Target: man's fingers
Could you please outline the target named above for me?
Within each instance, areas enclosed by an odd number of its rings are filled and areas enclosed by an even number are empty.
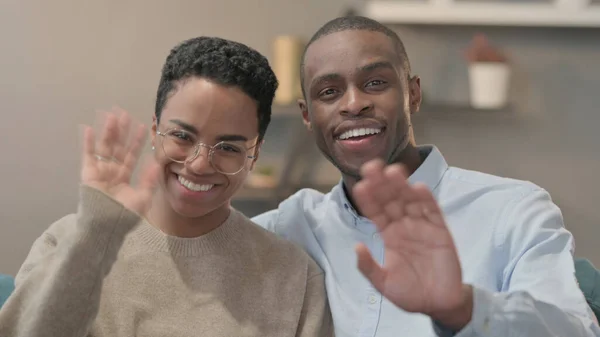
[[[361,180],[356,184],[351,192],[360,211],[363,215],[369,218],[381,213],[382,209],[381,204],[376,202],[374,198],[373,191],[378,190],[378,186],[383,184],[383,176],[382,174],[384,166],[383,161],[378,159],[367,162],[360,169]]]
[[[367,163],[361,168],[362,180],[355,185],[354,196],[361,212],[375,222],[375,218],[380,219],[387,219],[387,222],[398,221],[405,215],[404,206],[406,201],[411,199],[410,193],[406,194],[410,189],[407,180],[408,175],[405,168],[401,165],[394,165],[384,166],[383,162],[379,160],[374,160]]]
[[[443,212],[434,196],[426,185],[418,183],[414,185],[413,190],[418,199],[421,204],[423,215],[426,218],[432,223],[439,226],[445,226],[446,223],[444,217]]]
[[[362,165],[360,169],[360,174],[363,179],[366,178],[371,178],[376,177],[381,174],[383,170],[385,165],[383,161],[380,159],[374,159]]]
[[[361,181],[368,182],[369,189],[372,189],[371,193],[382,205],[381,207],[393,198],[394,191],[388,188],[388,182],[387,182],[384,174],[385,166],[383,161],[379,159],[375,159],[364,164],[361,168]]]
[[[352,194],[359,210],[362,215],[366,217],[371,218],[379,214],[383,211],[382,206],[374,197],[373,192],[376,188],[372,182],[368,180],[363,180],[356,183],[353,189]]]
[[[363,243],[356,246],[356,250],[358,261],[358,268],[365,277],[370,280],[373,285],[379,292],[383,292],[386,278],[387,274],[385,270],[373,259],[367,247]]]
[[[410,201],[413,197],[410,193],[410,185],[408,181],[409,175],[407,170],[405,166],[398,164],[394,164],[386,167],[383,172],[386,185],[391,191],[393,191],[392,195],[393,199],[398,200],[405,202]]]

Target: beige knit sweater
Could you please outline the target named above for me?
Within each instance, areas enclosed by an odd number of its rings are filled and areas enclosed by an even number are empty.
[[[331,316],[327,302],[322,271],[301,249],[260,228],[235,210],[222,226],[204,236],[188,239],[166,236],[105,194],[88,187],[82,187],[78,213],[67,216],[54,223],[34,244],[16,279],[16,289],[0,311],[0,336],[5,337],[188,337],[240,337],[333,336]]]

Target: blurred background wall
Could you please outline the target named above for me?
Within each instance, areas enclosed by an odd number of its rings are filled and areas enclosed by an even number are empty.
[[[1,0],[0,5],[0,94],[1,108],[0,233],[0,273],[15,274],[33,242],[51,222],[76,209],[79,157],[78,124],[93,122],[96,110],[119,105],[150,124],[161,66],[170,48],[182,40],[199,35],[213,35],[244,42],[270,57],[272,41],[277,36],[290,34],[307,38],[326,21],[342,14],[350,7],[360,5],[362,1],[328,0],[201,1],[177,0],[76,1],[72,0]],[[511,87],[511,113],[526,117],[527,122],[503,117],[503,111],[448,114],[445,118],[415,120],[418,142],[436,143],[451,165],[532,181],[549,190],[564,212],[567,228],[574,233],[577,243],[576,253],[600,264],[600,251],[594,242],[600,233],[600,215],[597,211],[600,140],[597,129],[600,124],[600,65],[600,30],[593,28],[558,28],[421,25],[391,24],[405,41],[415,74],[421,75],[426,101],[443,106],[439,110],[466,104],[469,95],[466,63],[462,51],[476,32],[482,32],[509,54],[515,70]],[[269,131],[264,162],[289,154],[290,128],[299,123],[299,115],[293,109],[290,118],[275,119]],[[315,178],[324,186],[337,182],[338,174],[322,160]],[[237,205],[248,214],[257,213],[268,206],[240,201]]]

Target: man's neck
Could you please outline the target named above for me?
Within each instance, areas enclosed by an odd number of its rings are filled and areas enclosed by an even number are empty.
[[[395,163],[403,165],[406,169],[409,176],[413,174],[420,166],[423,162],[425,158],[422,158],[418,148],[414,145],[409,145],[395,160],[390,163],[391,164]],[[342,175],[344,191],[353,208],[359,212],[359,211],[354,202],[352,195],[352,191],[355,185],[358,181],[357,177],[349,175]]]
[[[186,217],[174,211],[162,193],[157,193],[154,199],[153,204],[148,213],[147,220],[151,225],[157,228],[164,233],[168,235],[184,238],[192,238],[201,236],[206,234],[217,228],[227,220],[231,211],[230,208],[225,205],[203,216],[195,218]]]

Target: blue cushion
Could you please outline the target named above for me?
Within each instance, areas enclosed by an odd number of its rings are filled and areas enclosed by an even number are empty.
[[[575,263],[576,277],[580,287],[587,301],[597,318],[600,319],[600,273],[590,261],[584,258],[576,258]]]
[[[0,308],[4,304],[10,295],[14,290],[14,279],[12,276],[8,275],[0,274]]]

